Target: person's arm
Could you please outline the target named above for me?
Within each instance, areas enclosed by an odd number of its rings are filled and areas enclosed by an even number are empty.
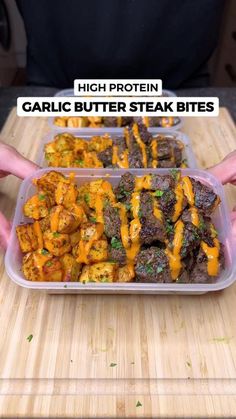
[[[22,179],[26,178],[28,176],[38,169],[38,166],[25,158],[12,147],[0,141],[0,177],[4,177],[10,174],[12,174]],[[0,211],[0,249],[6,250],[11,230],[11,223],[6,219],[4,215]]]
[[[228,154],[221,162],[214,166],[208,169],[208,171],[212,173],[223,185],[229,183],[235,185],[236,185],[236,150],[234,150],[234,151]],[[233,234],[236,238],[236,205],[232,210],[231,214],[231,218],[233,229]]]

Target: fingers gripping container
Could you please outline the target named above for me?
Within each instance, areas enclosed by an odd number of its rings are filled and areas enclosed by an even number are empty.
[[[150,130],[154,138],[155,136],[162,135],[173,136],[184,144],[183,159],[186,159],[186,162],[189,168],[196,168],[197,166],[196,160],[194,154],[192,150],[191,143],[189,137],[185,134],[179,131],[167,130],[164,133],[162,129],[154,128]],[[44,155],[44,146],[48,143],[52,141],[56,135],[64,132],[68,132],[70,131],[66,128],[62,131],[50,131],[43,139],[40,146],[36,162],[37,162],[39,166],[44,167],[48,167],[47,162]],[[112,129],[110,132],[106,131],[102,134],[100,129],[95,129],[90,133],[85,129],[82,130],[76,129],[73,133],[74,136],[79,137],[85,139],[89,141],[93,136],[105,134],[105,133],[109,134],[112,138],[117,136],[117,132],[116,129]],[[120,132],[123,136],[123,128]]]
[[[236,273],[236,259],[234,253],[234,244],[232,236],[230,219],[223,188],[216,178],[209,173],[202,170],[194,169],[181,169],[182,176],[190,176],[206,185],[210,186],[220,197],[221,202],[214,214],[212,218],[219,233],[219,240],[224,244],[225,254],[225,268],[216,283],[208,284],[160,283],[89,283],[85,284],[78,282],[33,282],[25,279],[21,270],[22,258],[22,254],[19,248],[18,242],[15,230],[17,225],[21,223],[26,223],[31,221],[24,216],[22,211],[23,205],[35,192],[35,187],[32,183],[33,178],[39,178],[45,173],[50,171],[50,169],[40,169],[22,182],[18,196],[14,219],[8,248],[5,259],[6,270],[10,278],[18,285],[31,289],[44,290],[51,293],[65,293],[110,294],[199,294],[221,290],[229,286],[234,282]],[[75,180],[78,185],[94,180],[103,178],[110,181],[113,186],[117,185],[122,175],[125,171],[98,169],[96,171],[89,169],[58,169],[67,177],[71,172],[75,173]],[[153,170],[144,170],[134,169],[129,171],[136,176],[142,176],[145,174],[168,174],[169,169]]]
[[[114,131],[117,135],[118,134],[122,132],[123,128],[113,127],[89,128],[91,127],[85,128],[60,127],[56,125],[55,126],[54,121],[55,117],[49,117],[48,120],[50,128],[54,130],[58,130],[60,132],[67,130],[69,131],[67,132],[73,133],[76,131],[82,131],[86,130],[87,133],[93,133],[95,129],[96,131],[97,129],[100,133],[105,132],[109,133]],[[74,90],[72,89],[65,89],[60,91],[55,94],[55,97],[74,97]],[[172,127],[167,128],[163,127],[159,127],[157,128],[163,132],[164,132],[168,130],[179,130],[182,128],[183,124],[183,118],[179,118],[179,122]],[[169,97],[176,97],[175,93],[169,90],[163,90],[162,92],[162,96]],[[152,132],[152,129],[156,129],[154,127],[153,128],[149,128],[149,131]]]

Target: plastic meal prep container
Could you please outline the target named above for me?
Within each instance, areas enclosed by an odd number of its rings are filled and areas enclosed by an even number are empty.
[[[115,131],[116,134],[120,133],[123,128],[113,127],[107,127],[95,128],[87,127],[89,128],[84,127],[80,128],[64,127],[60,127],[54,124],[54,121],[55,117],[49,117],[48,120],[51,129],[55,129],[61,132],[66,130],[64,129],[68,129],[68,132],[74,133],[75,131],[82,130],[86,130],[87,133],[93,133],[94,130],[99,130],[100,133],[105,131],[109,133]],[[72,89],[65,89],[58,92],[53,96],[58,97],[73,97],[74,95],[74,90]],[[163,127],[156,127],[157,128],[161,130],[162,132],[168,130],[178,130],[182,128],[183,124],[183,118],[179,118],[179,122],[175,125],[172,127],[167,128]],[[176,97],[177,95],[173,92],[172,91],[163,89],[163,96],[170,97]],[[151,128],[150,126],[149,130],[155,129],[155,127]]]
[[[234,248],[235,244],[233,240],[230,219],[223,187],[214,176],[205,171],[196,169],[181,169],[182,176],[190,176],[206,185],[210,186],[220,197],[221,203],[215,212],[212,218],[219,233],[219,240],[225,245],[225,269],[215,283],[211,284],[206,284],[160,283],[89,283],[85,284],[78,282],[33,282],[25,279],[21,270],[22,254],[19,247],[15,229],[18,224],[30,222],[23,214],[22,208],[27,199],[35,193],[35,187],[32,183],[32,179],[40,177],[52,169],[40,169],[22,182],[18,195],[17,202],[9,244],[5,258],[5,264],[6,270],[10,278],[18,285],[31,289],[44,290],[51,293],[64,293],[117,294],[200,294],[208,292],[221,290],[231,285],[236,280],[236,260],[234,252]],[[58,169],[67,177],[71,172],[75,173],[75,180],[78,185],[97,179],[103,178],[109,181],[114,185],[117,185],[122,174],[126,172],[125,170],[97,169],[96,171],[89,169]],[[150,170],[131,169],[130,172],[139,177],[145,174],[168,174],[170,169],[154,169]]]
[[[183,155],[183,159],[186,159],[189,168],[196,168],[197,166],[196,160],[194,154],[192,150],[191,143],[189,137],[185,134],[179,131],[167,130],[164,133],[163,130],[159,128],[150,129],[150,131],[154,137],[158,135],[176,136],[177,139],[181,141],[184,145]],[[36,161],[41,167],[48,167],[47,162],[44,156],[44,145],[52,141],[56,135],[65,132],[71,132],[65,128],[63,131],[51,131],[43,138],[39,149],[38,154]],[[93,136],[100,135],[104,135],[105,133],[109,134],[111,138],[118,135],[116,129],[111,129],[113,130],[109,132],[105,130],[102,134],[100,129],[93,129],[92,133],[88,133],[87,129],[76,129],[73,133],[74,136],[80,137],[85,139],[89,141]],[[118,134],[123,135],[123,130],[124,129],[120,130]]]

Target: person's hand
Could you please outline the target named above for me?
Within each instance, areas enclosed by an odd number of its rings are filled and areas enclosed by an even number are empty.
[[[25,158],[12,147],[0,141],[0,177],[4,177],[10,174],[12,174],[22,179],[27,177],[40,167]],[[10,235],[11,229],[11,224],[4,216],[0,211],[0,249],[6,250],[7,246]]]
[[[235,185],[236,185],[236,150],[227,155],[221,162],[214,166],[208,169],[208,171],[214,175],[222,184],[226,184],[229,183]],[[231,213],[231,219],[234,237],[236,238],[236,205]]]

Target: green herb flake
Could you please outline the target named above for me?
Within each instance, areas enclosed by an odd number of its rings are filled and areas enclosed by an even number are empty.
[[[51,261],[47,261],[45,264],[45,266],[50,267],[52,266],[52,262]]]
[[[117,237],[112,237],[111,242],[111,247],[115,249],[122,249],[123,246],[122,245],[121,241],[116,238]]]
[[[186,362],[187,365],[190,369],[192,367],[191,362],[187,361]]]
[[[41,252],[42,255],[48,255],[49,254],[48,250],[44,249],[42,249]]]
[[[80,159],[76,159],[75,162],[77,164],[81,166],[83,165],[84,161],[85,160]]]
[[[67,284],[66,285],[65,283],[64,288],[67,288]]]
[[[139,401],[137,401],[136,406],[137,407],[142,407],[142,403]]]
[[[117,363],[112,363],[111,362],[110,367],[114,367],[117,366]]]
[[[96,221],[96,217],[90,217],[90,221],[94,223],[96,223],[97,219]]]
[[[157,190],[152,194],[157,197],[161,197],[164,193],[164,192],[160,190]]]
[[[214,342],[216,342],[229,344],[230,340],[234,339],[232,338],[234,337],[216,337],[211,340]]]
[[[84,199],[87,205],[89,205],[90,201],[90,196],[87,192],[84,196]]]
[[[170,172],[171,176],[175,179],[173,180],[177,180],[179,175],[179,170],[174,168],[172,169],[170,169]]]
[[[157,272],[158,274],[162,272],[164,268],[162,266],[158,266],[157,268]]]
[[[131,362],[131,365],[134,365],[135,363],[136,362]]]
[[[146,267],[146,272],[151,274],[152,273],[154,272],[153,267],[149,264],[147,264]]]
[[[142,218],[143,214],[141,210],[139,210],[138,213],[138,217],[141,218]]]
[[[31,333],[27,338],[28,342],[31,342],[33,338],[33,336]]]
[[[53,232],[53,237],[58,238],[60,235],[61,234],[57,232]]]
[[[41,201],[45,200],[46,196],[43,194],[39,194],[38,197],[39,200]]]
[[[131,204],[126,203],[125,206],[127,211],[130,211],[132,207]]]
[[[166,224],[166,233],[169,234],[174,232],[174,226],[168,222]]]

